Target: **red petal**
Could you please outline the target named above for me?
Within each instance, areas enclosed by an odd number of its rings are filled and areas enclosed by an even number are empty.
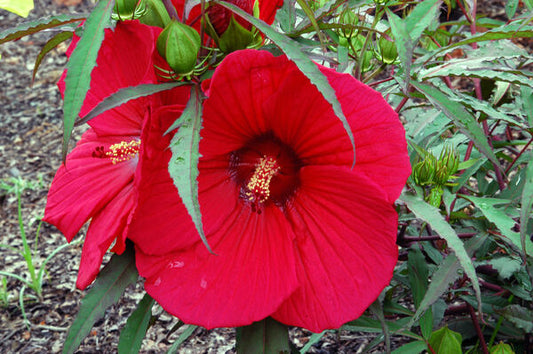
[[[113,164],[109,158],[96,158],[92,156],[96,148],[102,146],[107,147],[123,140],[130,141],[132,137],[97,137],[91,128],[84,135],[76,147],[67,157],[66,165],[61,166],[55,176],[49,191],[45,212],[45,216],[43,220],[56,226],[66,237],[70,242],[84,223],[103,208],[124,188],[132,182],[136,166],[137,158],[124,162]]]
[[[241,206],[235,209],[216,233],[209,238],[216,254],[209,254],[202,242],[184,251],[158,256],[147,256],[138,249],[136,254],[139,273],[146,278],[145,287],[148,293],[153,297],[169,312],[187,323],[199,325],[207,328],[244,326],[267,317],[295,290],[298,284],[294,270],[294,254],[292,246],[292,232],[281,211],[276,208],[266,208],[261,215],[251,212],[250,208]],[[217,202],[221,202],[220,195]]]
[[[362,314],[390,281],[397,258],[396,234],[397,230],[397,214],[382,190],[364,175],[341,167],[308,166],[301,169],[302,184],[289,215],[296,237],[296,246],[298,255],[297,272],[301,287],[273,314],[274,318],[286,324],[304,327],[316,333],[328,328],[337,328],[346,322],[354,319]]]
[[[125,248],[125,233],[130,216],[135,204],[135,195],[133,191],[133,184],[129,184],[127,187],[123,188],[115,198],[108,203],[106,207],[99,212],[92,218],[83,247],[76,286],[80,289],[84,289],[93,282],[99,272],[103,257],[108,250],[112,243],[116,240],[114,248],[119,254],[123,252]]]

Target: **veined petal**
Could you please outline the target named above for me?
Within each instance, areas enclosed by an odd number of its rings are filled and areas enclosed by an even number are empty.
[[[43,220],[56,226],[66,237],[69,243],[85,222],[103,208],[124,188],[132,182],[138,157],[134,157],[130,160],[114,164],[109,157],[98,158],[93,155],[97,148],[103,147],[107,149],[111,145],[125,141],[130,142],[132,137],[98,137],[93,130],[89,129],[68,156],[65,164],[61,166],[55,176],[49,191],[45,213]]]
[[[297,267],[298,279],[301,286],[272,316],[285,324],[303,327],[315,332],[319,332],[325,329],[337,328],[343,324],[360,316],[390,281],[397,258],[398,251],[396,244],[397,215],[392,205],[388,202],[385,193],[363,174],[354,172],[342,167],[308,166],[301,169],[302,185],[292,207],[288,214],[296,236]]]
[[[210,254],[201,242],[186,250],[158,256],[147,256],[137,247],[137,265],[140,274],[146,278],[145,287],[148,293],[160,303],[164,309],[187,323],[200,325],[207,328],[243,326],[262,319],[271,314],[298,286],[294,265],[293,234],[283,215],[278,208],[267,208],[261,216],[251,211],[249,207],[241,207],[233,210],[223,225],[209,239],[216,255]]]
[[[92,218],[83,247],[76,286],[80,289],[84,289],[93,282],[99,272],[102,261],[105,254],[109,249],[112,243],[115,241],[114,251],[120,255],[125,249],[125,231],[136,201],[132,182],[124,188],[99,212]]]

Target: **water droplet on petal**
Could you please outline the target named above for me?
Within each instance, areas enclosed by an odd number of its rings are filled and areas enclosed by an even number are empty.
[[[155,280],[154,285],[155,286],[159,286],[161,283],[161,278],[159,277]]]
[[[175,260],[176,261],[172,261],[168,263],[169,268],[180,268],[184,267],[185,263],[181,261]]]
[[[205,278],[203,278],[200,283],[201,288],[206,289],[207,285],[207,280],[206,282]]]

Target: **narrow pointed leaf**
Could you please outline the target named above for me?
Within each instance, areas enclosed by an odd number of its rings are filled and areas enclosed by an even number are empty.
[[[126,324],[120,334],[118,346],[118,354],[138,353],[141,347],[144,338],[146,334],[152,314],[152,308],[155,302],[155,301],[151,296],[146,293],[143,298],[139,303],[136,309],[127,320]]]
[[[473,116],[458,102],[453,101],[445,94],[438,89],[432,86],[413,81],[412,84],[418,91],[425,95],[430,102],[437,108],[441,110],[448,118],[452,120],[465,135],[470,138],[481,153],[482,153],[499,168],[501,168],[498,159],[490,146],[483,131]]]
[[[404,71],[404,84],[403,88],[405,94],[407,92],[409,85],[412,59],[414,47],[406,25],[405,21],[400,18],[387,8],[386,11],[391,27],[391,31],[395,40],[394,42],[398,51],[398,55]]]
[[[135,265],[134,248],[130,245],[122,255],[114,255],[106,266],[102,270],[91,288],[83,299],[77,316],[70,328],[64,343],[63,353],[74,353],[77,349],[82,341],[89,333],[96,321],[103,317],[107,308],[117,302],[127,287],[136,282],[138,275]]]
[[[417,5],[407,17],[405,20],[406,24],[406,28],[408,33],[411,38],[412,42],[416,42],[421,36],[424,30],[429,26],[437,21],[441,3],[441,0],[425,0]]]
[[[0,32],[0,44],[10,41],[16,40],[28,35],[36,33],[46,29],[62,26],[81,21],[85,19],[86,15],[80,14],[74,15],[61,15],[42,18],[36,21],[28,22],[12,28]]]
[[[478,307],[481,314],[481,296],[479,284],[475,269],[471,259],[467,252],[463,243],[457,235],[455,231],[444,219],[439,210],[424,201],[418,197],[403,193],[400,197],[401,200],[405,202],[408,208],[414,213],[416,217],[428,223],[447,243],[449,248],[453,250],[455,254],[466,274],[470,278],[478,303]]]
[[[303,53],[298,44],[286,36],[274,30],[271,26],[247,13],[238,7],[225,1],[217,1],[217,3],[245,19],[263,33],[271,40],[286,54],[288,58],[294,62],[299,69],[311,82],[331,105],[335,114],[339,118],[343,125],[352,145],[353,151],[353,163],[355,166],[355,146],[353,134],[334,91],[327,79],[307,55]]]
[[[105,28],[110,26],[114,0],[98,1],[96,6],[84,25],[84,33],[73,51],[67,64],[67,72],[65,80],[64,105],[63,107],[64,119],[64,130],[62,154],[64,161],[66,156],[68,148],[68,144],[76,118],[77,118],[83,104],[86,94],[90,87],[91,73],[96,63],[97,55],[103,41]]]
[[[259,321],[247,326],[238,328],[237,331],[237,354],[267,354],[290,353],[288,329],[285,325],[278,322],[271,318],[266,318],[266,319]]]
[[[85,123],[108,110],[115,108],[131,100],[141,97],[148,96],[155,93],[167,90],[187,84],[182,82],[167,82],[169,83],[155,84],[144,84],[123,88],[114,93],[103,100],[81,119],[75,122],[75,125],[78,126]]]
[[[439,266],[433,274],[426,293],[422,301],[418,307],[415,313],[407,325],[407,328],[411,328],[414,324],[432,304],[440,298],[449,289],[449,285],[459,278],[461,276],[458,272],[460,269],[460,264],[456,255],[454,254],[449,254]],[[484,241],[484,237],[475,237],[465,242],[465,248],[467,253],[471,257]]]
[[[200,133],[202,120],[202,104],[199,91],[197,87],[192,87],[191,92],[190,99],[181,115],[169,129],[169,131],[178,128],[170,143],[170,148],[172,152],[172,157],[169,163],[168,170],[171,177],[185,206],[191,217],[202,240],[209,252],[213,253],[208,243],[202,226],[201,213],[198,198],[198,185],[197,178],[199,173],[198,169]]]
[[[172,345],[167,352],[167,354],[172,354],[177,353],[177,350],[182,343],[189,338],[198,327],[199,326],[192,325],[188,325],[185,329],[176,340]]]
[[[524,188],[522,192],[522,203],[520,217],[520,231],[521,247],[524,253],[528,253],[529,255],[533,256],[533,243],[530,237],[527,233],[528,227],[527,229],[528,223],[531,217],[531,212],[533,204],[533,160],[530,160],[527,167],[526,172],[526,178]]]
[[[34,66],[32,77],[32,85],[34,81],[36,74],[41,63],[44,57],[53,49],[57,47],[61,43],[73,37],[73,32],[69,31],[65,31],[59,33],[50,39],[42,48],[36,59]]]

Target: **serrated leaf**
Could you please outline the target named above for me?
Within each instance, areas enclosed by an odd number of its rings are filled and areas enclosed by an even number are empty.
[[[501,315],[508,320],[514,324],[519,328],[523,329],[526,333],[533,333],[533,311],[527,308],[514,304],[515,305],[510,305],[501,310],[495,310],[495,312]]]
[[[533,255],[533,243],[529,240],[522,245],[520,233],[513,231],[512,229],[515,225],[515,220],[510,216],[506,214],[504,209],[496,207],[498,205],[505,204],[509,204],[510,200],[494,198],[483,198],[466,195],[461,195],[461,197],[470,201],[478,208],[480,209],[483,214],[490,222],[494,223],[501,233],[515,245],[519,249],[529,255]],[[526,217],[529,218],[530,214],[526,214]]]
[[[522,263],[521,263],[520,259],[508,256],[503,256],[505,257],[494,258],[487,262],[493,267],[493,268],[497,270],[499,274],[503,279],[507,279],[511,277],[514,273],[518,272],[521,268]]]
[[[524,111],[527,115],[528,119],[528,123],[530,127],[533,127],[533,88],[523,85],[521,87],[521,93],[522,103],[524,110]]]
[[[46,55],[48,53],[58,45],[63,42],[73,37],[73,32],[69,31],[65,31],[57,34],[49,40],[46,43],[41,49],[36,59],[32,75],[32,84],[33,84],[36,74],[41,63],[43,59]]]
[[[524,187],[522,193],[521,203],[522,203],[520,215],[520,233],[521,247],[524,253],[533,256],[533,242],[530,237],[527,233],[528,228],[528,224],[531,217],[531,212],[533,204],[533,159],[529,161],[529,162],[526,168],[526,174]]]
[[[465,246],[449,223],[446,222],[438,209],[430,205],[418,197],[404,193],[399,197],[415,215],[418,218],[428,223],[432,228],[436,232],[447,242],[449,248],[453,250],[455,255],[459,261],[466,274],[470,279],[475,292],[478,303],[478,307],[481,314],[481,294],[478,280],[473,263],[465,248]]]
[[[111,259],[108,263],[102,270],[93,285],[84,298],[81,303],[79,311],[67,334],[63,349],[63,353],[74,353],[77,349],[82,341],[89,333],[96,321],[103,317],[107,308],[117,302],[127,287],[136,282],[138,275],[135,264],[135,258],[132,244],[129,244],[125,252],[121,255],[113,255]]]
[[[177,350],[182,343],[189,338],[198,327],[199,326],[192,325],[188,325],[172,345],[167,352],[167,354],[173,354],[177,352]]]
[[[519,2],[519,0],[507,0],[506,4],[505,5],[505,11],[508,18],[510,20],[513,18],[516,12]]]
[[[441,4],[441,0],[426,0],[421,2],[417,5],[415,7],[405,19],[407,33],[408,33],[410,37],[412,42],[415,43],[421,36],[424,30],[430,25],[435,24],[435,22],[438,22],[438,16]]]
[[[460,264],[455,254],[449,254],[440,264],[433,274],[426,293],[415,313],[407,325],[407,328],[411,328],[413,325],[427,309],[441,297],[448,289],[448,285],[454,282],[460,275],[458,272],[460,268]],[[465,243],[465,248],[470,258],[475,251],[479,248],[484,241],[484,237],[473,237]]]
[[[179,86],[188,85],[188,83],[180,82],[166,82],[168,83],[154,84],[144,84],[123,88],[117,91],[103,100],[81,119],[75,122],[76,126],[83,124],[108,110],[115,108],[131,100],[174,88]]]
[[[46,29],[57,27],[81,21],[85,19],[85,15],[81,14],[74,15],[61,15],[42,18],[36,21],[28,22],[12,28],[0,32],[0,44],[10,41],[19,39],[27,35],[33,34]]]
[[[118,346],[118,354],[138,353],[142,345],[142,343],[149,325],[152,314],[152,308],[155,302],[155,301],[150,295],[146,293],[138,305],[136,309],[130,316],[120,334]]]
[[[269,317],[265,319],[246,326],[237,328],[237,354],[269,354],[290,353],[288,330],[287,326]]]
[[[460,333],[450,330],[447,325],[438,330],[433,332],[429,340],[429,344],[435,353],[462,353],[462,349],[461,345],[462,341],[462,337]]]
[[[207,241],[202,224],[200,206],[198,200],[198,185],[197,178],[199,173],[198,166],[200,155],[199,151],[200,133],[202,121],[202,104],[198,87],[192,87],[191,92],[190,99],[181,115],[166,133],[174,129],[179,128],[171,140],[170,147],[173,156],[169,162],[168,169],[170,175],[178,191],[179,195],[194,223],[202,241],[210,253],[213,253]]]
[[[405,21],[400,18],[387,8],[386,11],[391,27],[391,31],[395,40],[394,42],[396,46],[400,60],[404,70],[403,87],[404,93],[407,93],[409,85],[414,46],[407,28]]]
[[[425,95],[432,104],[439,109],[458,126],[462,133],[471,139],[480,152],[482,152],[490,161],[494,163],[497,168],[501,168],[497,158],[489,144],[483,131],[475,119],[461,104],[450,99],[448,96],[438,89],[432,86],[413,81],[412,84],[418,91]]]
[[[83,35],[80,39],[72,53],[67,64],[67,71],[65,79],[65,85],[63,111],[64,116],[63,118],[64,128],[62,152],[63,162],[65,160],[74,123],[78,116],[84,101],[86,95],[90,87],[91,77],[91,73],[96,64],[97,55],[103,41],[105,28],[110,26],[111,22],[111,14],[113,10],[114,0],[104,0],[98,2],[90,15],[85,22]]]
[[[0,7],[16,14],[22,17],[27,17],[30,11],[34,8],[34,4],[33,0],[0,0]]]
[[[330,103],[336,115],[342,123],[352,145],[353,151],[353,165],[355,165],[356,154],[354,138],[349,124],[343,112],[334,90],[329,83],[327,79],[307,55],[302,52],[298,44],[283,34],[276,31],[270,26],[263,21],[247,13],[238,7],[225,1],[217,1],[217,3],[233,12],[243,18],[254,26],[267,36],[271,40],[284,52],[289,59],[293,61],[301,72],[315,85],[326,101]]]

